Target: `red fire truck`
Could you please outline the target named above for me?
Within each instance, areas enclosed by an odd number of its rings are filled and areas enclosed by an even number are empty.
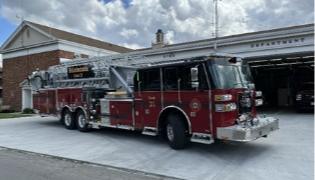
[[[54,115],[59,117],[67,129],[77,129],[82,132],[107,127],[142,131],[142,134],[155,136],[161,135],[166,137],[171,148],[178,149],[184,148],[188,142],[211,144],[217,139],[228,141],[246,142],[263,137],[279,128],[278,119],[271,117],[257,117],[256,106],[262,104],[262,93],[256,90],[251,81],[250,71],[247,66],[242,66],[241,58],[215,55],[176,59],[172,59],[167,61],[149,60],[144,57],[133,58],[122,55],[115,55],[106,57],[90,59],[75,60],[51,67],[46,71],[35,71],[30,78],[34,89],[33,102],[34,107],[43,115]]]

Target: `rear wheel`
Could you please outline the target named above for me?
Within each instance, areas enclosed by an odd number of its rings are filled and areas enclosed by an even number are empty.
[[[82,110],[78,112],[76,118],[76,123],[78,130],[82,132],[85,132],[89,131],[88,125],[85,113]]]
[[[62,119],[63,123],[66,128],[71,130],[76,129],[76,124],[74,119],[73,114],[68,108],[63,114]]]
[[[168,116],[166,128],[166,134],[168,142],[171,148],[176,149],[184,149],[188,141],[188,137],[186,125],[185,127],[184,123],[184,119],[180,116],[176,114],[172,114]]]

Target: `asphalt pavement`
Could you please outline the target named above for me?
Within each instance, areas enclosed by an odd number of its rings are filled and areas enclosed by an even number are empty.
[[[86,133],[82,133],[75,130],[67,130],[54,118],[32,117],[0,120],[0,146],[4,147],[54,156],[69,159],[98,164],[118,169],[126,170],[127,169],[137,172],[168,177],[197,180],[232,180],[236,179],[249,180],[267,180],[271,179],[284,180],[294,180],[298,179],[305,180],[314,179],[314,114],[310,113],[304,113],[298,114],[291,110],[284,110],[268,111],[264,113],[269,116],[273,116],[280,119],[280,130],[269,135],[268,138],[263,138],[247,143],[227,143],[219,142],[209,145],[192,143],[189,147],[183,150],[174,150],[170,148],[166,142],[156,137],[141,135],[141,133],[123,130],[111,129],[96,130]]]
[[[134,171],[126,170],[90,163],[55,157],[11,149],[4,148],[0,148],[0,179],[5,180],[164,180],[171,179],[166,177],[143,173]]]

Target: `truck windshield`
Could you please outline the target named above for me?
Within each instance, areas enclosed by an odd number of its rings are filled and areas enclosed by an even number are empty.
[[[251,78],[250,71],[248,67],[249,66],[245,66],[227,65],[229,66],[214,64],[209,66],[210,73],[213,79],[214,84],[216,89],[224,89],[243,88],[247,88],[248,84],[251,83]]]

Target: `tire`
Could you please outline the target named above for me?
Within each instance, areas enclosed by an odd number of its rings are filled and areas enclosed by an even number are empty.
[[[88,128],[88,124],[87,122],[85,113],[81,110],[77,113],[76,120],[76,125],[79,131],[83,132],[87,132],[91,129]]]
[[[166,130],[166,134],[168,142],[171,148],[176,149],[182,149],[186,147],[188,141],[188,137],[187,130],[184,124],[184,119],[180,116],[176,114],[170,114],[168,117],[167,121]]]
[[[68,108],[67,111],[66,109],[62,116],[62,121],[65,127],[66,128],[70,130],[76,129],[76,124],[74,119],[73,114]]]

